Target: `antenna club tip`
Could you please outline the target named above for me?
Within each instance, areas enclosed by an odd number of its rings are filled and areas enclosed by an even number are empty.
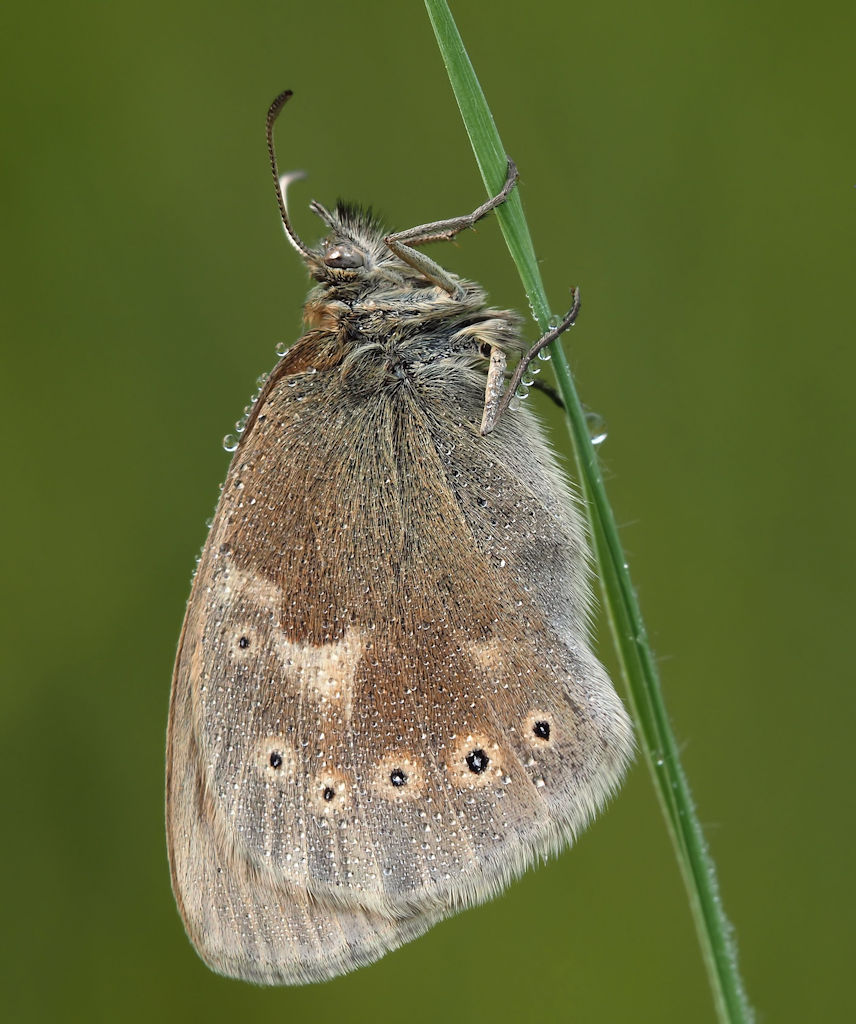
[[[293,93],[292,89],[286,89],[276,96],[268,109],[267,118],[267,123],[270,126],[277,116],[286,102],[292,97]]]

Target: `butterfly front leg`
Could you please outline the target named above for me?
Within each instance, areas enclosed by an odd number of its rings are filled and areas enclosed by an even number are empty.
[[[397,257],[424,275],[455,298],[463,298],[464,292],[438,263],[416,250],[416,246],[438,241],[449,241],[462,231],[474,227],[476,223],[500,205],[507,199],[518,179],[517,167],[511,158],[507,158],[507,174],[505,182],[500,192],[486,201],[469,214],[424,224],[388,235],[384,238],[384,242]]]

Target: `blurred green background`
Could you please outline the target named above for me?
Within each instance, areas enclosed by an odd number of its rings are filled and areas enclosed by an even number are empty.
[[[372,201],[396,228],[467,211],[484,195],[421,3],[121,3],[6,5],[2,18],[2,407],[9,441],[4,468],[2,762],[4,767],[2,1016],[13,1021],[438,1021],[712,1022],[714,1016],[680,880],[645,768],[637,763],[620,795],[572,851],[527,876],[498,901],[454,918],[372,967],[319,987],[262,991],[209,974],[186,941],[170,892],[162,825],[163,742],[173,655],[193,567],[229,459],[220,447],[279,342],[297,338],[306,276],[279,228],[261,132],[267,103],[284,86],[296,92],[279,125],[280,163],[311,171],[292,196],[298,231],[317,238],[308,198]],[[665,694],[738,938],[746,984],[763,1020],[785,1022],[852,1020],[853,900],[853,514],[854,232],[856,140],[853,129],[853,4],[756,3],[534,3],[517,6],[460,0],[452,6],[508,148],[521,167],[523,200],[554,309],[565,308],[571,284],[583,286],[584,311],[567,344],[584,402],[604,417],[610,435],[600,453],[664,679]],[[450,268],[483,281],[496,303],[526,306],[495,222],[434,253]]]

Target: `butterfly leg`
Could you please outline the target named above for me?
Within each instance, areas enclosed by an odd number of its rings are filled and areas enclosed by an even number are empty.
[[[513,160],[508,159],[506,180],[501,191],[467,215],[428,223],[388,235],[384,238],[384,242],[397,257],[423,274],[454,297],[463,297],[462,290],[436,262],[418,251],[414,247],[436,241],[452,240],[460,232],[473,226],[506,200],[518,180],[518,172]]]
[[[519,361],[504,391],[501,388],[505,359],[504,354],[494,363],[495,348],[491,350],[491,358],[485,395],[485,402],[480,432],[483,436],[490,433],[495,427],[501,415],[508,407],[526,371],[534,358],[545,348],[575,323],[581,305],[580,288],[574,288],[572,307],[560,323],[542,336]],[[502,361],[502,370],[495,370],[499,365]]]

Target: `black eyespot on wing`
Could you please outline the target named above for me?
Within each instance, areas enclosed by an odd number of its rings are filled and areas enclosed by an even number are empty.
[[[349,811],[352,806],[352,792],[353,780],[344,773],[334,769],[315,776],[310,782],[307,795],[309,807],[314,814],[323,817],[334,815],[338,816]]]
[[[250,639],[246,636],[241,636],[238,642],[238,646],[242,649],[247,649],[250,645]]]
[[[554,717],[550,711],[543,707],[534,709],[525,719],[523,723],[522,734],[528,741],[531,748],[538,750],[554,746],[556,737],[554,730],[555,726]]]
[[[445,761],[445,765],[450,783],[457,788],[463,790],[470,790],[498,785],[504,777],[504,765],[506,758],[502,747],[490,730],[474,728],[454,737],[455,742],[450,745]]]
[[[389,752],[372,766],[369,777],[372,789],[382,799],[399,804],[403,801],[417,801],[424,793],[426,782],[426,767],[423,759],[415,756],[412,750],[397,749]]]
[[[278,734],[269,734],[260,737],[253,743],[249,752],[251,762],[267,782],[277,785],[281,785],[288,782],[293,774],[295,760],[294,751],[286,737]]]
[[[550,723],[545,720],[538,720],[533,723],[532,730],[533,734],[538,738],[544,740],[549,740],[551,732]]]

